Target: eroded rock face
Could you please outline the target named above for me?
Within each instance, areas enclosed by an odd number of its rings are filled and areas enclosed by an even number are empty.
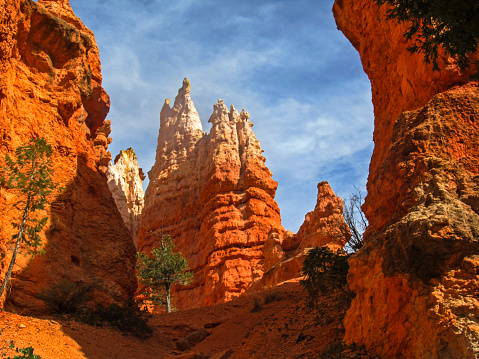
[[[126,151],[120,151],[114,161],[110,163],[106,174],[108,179],[108,186],[112,194],[118,209],[126,226],[130,231],[135,246],[137,249],[137,242],[138,232],[140,227],[141,215],[144,205],[144,196],[142,182],[145,178],[142,169],[138,166],[136,154],[132,148],[128,148]]]
[[[334,250],[343,248],[350,236],[349,230],[343,218],[343,204],[342,199],[336,196],[327,182],[323,181],[318,184],[317,203],[314,210],[307,214],[304,221],[297,234],[287,231],[283,233],[271,232],[263,248],[264,263],[263,267],[264,273],[261,279],[252,286],[251,290],[259,290],[291,279],[300,277],[303,263],[309,249],[315,247],[327,246]]]
[[[479,253],[479,94],[478,83],[469,81],[469,73],[461,73],[452,59],[440,58],[441,72],[433,72],[431,67],[424,64],[422,55],[412,55],[406,51],[408,45],[402,37],[404,28],[384,19],[386,9],[379,10],[372,1],[337,0],[333,9],[339,27],[360,53],[363,66],[371,81],[375,116],[374,148],[368,182],[368,195],[363,207],[370,224],[365,235],[365,247],[350,260],[349,284],[357,295],[345,319],[346,341],[365,345],[372,352],[386,358],[406,357],[427,358],[475,358],[479,353],[479,304],[477,297],[479,289],[477,257]]]
[[[38,309],[43,303],[35,297],[41,290],[64,279],[79,283],[95,284],[94,299],[105,303],[125,299],[136,290],[134,270],[134,245],[117,209],[107,185],[104,172],[111,156],[108,151],[110,123],[104,119],[109,110],[109,97],[101,86],[100,64],[98,50],[93,35],[74,14],[67,1],[20,1],[8,0],[3,2],[0,12],[0,160],[4,162],[4,156],[12,153],[17,146],[27,143],[32,137],[44,137],[53,149],[54,180],[59,189],[49,198],[49,205],[46,210],[49,220],[42,235],[46,254],[29,261],[27,256],[18,258],[12,282],[12,290],[7,303],[19,309]],[[0,191],[0,228],[2,241],[12,233],[11,220],[19,214],[11,210],[15,195],[3,187]],[[5,257],[5,242],[2,242],[2,276],[9,262],[10,254]]]
[[[167,99],[160,115],[160,127],[155,165],[148,174],[150,181],[145,197],[145,205],[138,240],[140,250],[147,252],[160,241],[162,233],[171,235],[178,251],[182,252],[195,276],[192,285],[176,292],[176,306],[180,308],[198,307],[227,301],[243,293],[253,280],[262,275],[262,248],[271,230],[282,232],[279,209],[274,199],[277,183],[271,178],[272,174],[265,165],[260,144],[251,130],[252,124],[249,120],[249,114],[244,111],[238,113],[233,106],[228,110],[221,99],[214,106],[214,111],[209,120],[213,124],[209,135],[203,132],[198,114],[191,100],[189,83],[186,78],[172,106]]]

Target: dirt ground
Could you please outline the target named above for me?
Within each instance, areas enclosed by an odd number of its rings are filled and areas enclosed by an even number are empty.
[[[317,311],[306,308],[303,292],[298,282],[289,282],[260,293],[247,294],[228,303],[166,314],[156,314],[149,320],[149,324],[154,330],[152,338],[140,339],[130,335],[124,335],[116,328],[90,326],[64,317],[35,318],[6,312],[0,312],[0,353],[12,356],[13,352],[7,347],[12,340],[17,348],[34,347],[34,353],[40,355],[42,359],[97,359],[190,358],[209,358],[213,359],[236,358],[339,358],[347,357],[370,358],[358,352],[345,351],[339,356],[331,353],[330,345],[340,342],[344,334],[342,322],[346,308],[337,298],[336,293],[322,299],[321,309]],[[205,327],[207,335],[202,341],[185,351],[178,350],[176,346],[177,341],[200,329]]]

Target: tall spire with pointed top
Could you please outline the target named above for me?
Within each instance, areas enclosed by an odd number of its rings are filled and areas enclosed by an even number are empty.
[[[167,173],[175,168],[184,161],[193,149],[197,141],[204,135],[201,122],[197,111],[190,96],[190,81],[185,77],[182,87],[178,90],[178,94],[175,99],[173,107],[170,107],[170,100],[166,99],[160,114],[160,126],[155,164],[149,173],[150,182],[158,179],[160,173]]]

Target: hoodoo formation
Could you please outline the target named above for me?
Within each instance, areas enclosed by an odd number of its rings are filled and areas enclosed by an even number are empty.
[[[132,148],[129,148],[125,151],[121,151],[116,157],[114,161],[110,163],[106,174],[108,179],[108,186],[111,192],[125,224],[130,231],[135,246],[137,249],[137,240],[142,211],[144,206],[144,197],[142,181],[145,179],[142,169],[138,166],[136,154]]]
[[[253,280],[262,276],[262,248],[271,229],[283,233],[279,209],[274,199],[277,183],[271,178],[272,174],[265,165],[259,142],[252,132],[248,112],[238,113],[233,106],[228,110],[221,99],[214,106],[214,111],[209,120],[213,127],[208,135],[204,133],[198,114],[190,97],[190,84],[186,78],[171,109],[169,99],[165,101],[160,117],[160,126],[155,164],[148,174],[150,182],[145,195],[145,206],[138,241],[140,251],[148,251],[157,244],[163,234],[171,235],[177,249],[187,258],[190,269],[194,272],[195,278],[191,286],[176,293],[178,308],[191,308],[223,302],[243,293]]]
[[[304,223],[297,235],[290,232],[284,233],[278,207],[274,199],[277,183],[271,178],[272,174],[266,166],[260,145],[253,132],[248,112],[238,113],[232,105],[229,111],[221,99],[214,106],[214,111],[209,120],[213,126],[209,134],[203,132],[198,114],[191,100],[189,80],[185,79],[172,108],[167,99],[161,112],[157,151],[155,164],[149,173],[150,183],[146,192],[144,209],[139,237],[139,249],[147,252],[159,242],[162,234],[172,235],[177,249],[187,258],[190,267],[195,274],[195,279],[191,286],[176,293],[177,299],[176,305],[183,309],[225,302],[243,293],[246,289],[257,290],[299,276],[307,248],[326,244],[342,248],[348,235],[335,229],[345,224],[342,215],[342,200],[336,197],[327,183],[323,182],[318,185],[318,203],[314,211],[308,214]]]
[[[327,246],[333,250],[343,248],[350,236],[350,232],[344,220],[343,214],[343,201],[336,196],[327,182],[323,181],[318,184],[317,203],[314,210],[305,215],[305,220],[297,234],[287,231],[283,233],[271,232],[263,248],[264,263],[263,267],[264,273],[261,279],[252,285],[251,290],[256,290],[274,285],[300,276],[303,263],[309,249],[319,246]]]
[[[50,217],[42,237],[46,254],[29,261],[29,256],[18,257],[6,305],[14,305],[18,309],[39,309],[44,303],[35,297],[41,290],[66,279],[78,284],[95,284],[93,299],[105,303],[124,300],[136,290],[136,282],[134,270],[135,250],[128,230],[125,226],[106,183],[105,170],[111,157],[107,149],[109,143],[110,121],[104,121],[109,109],[109,97],[101,86],[100,59],[93,33],[75,16],[67,0],[59,1],[40,0],[36,2],[24,0],[20,1],[4,1],[0,11],[0,118],[0,160],[3,165],[5,154],[12,154],[16,147],[36,137],[44,137],[53,149],[54,181],[58,189],[51,197],[45,213]],[[20,214],[11,209],[16,199],[6,187],[0,189],[0,236],[2,256],[2,276],[9,262],[10,251],[6,252],[5,239],[10,237],[13,230],[10,222]]]
[[[339,29],[345,34],[360,54],[363,66],[371,82],[375,115],[374,148],[368,182],[368,195],[363,207],[370,223],[365,238],[365,247],[350,260],[349,283],[356,295],[345,321],[346,341],[365,345],[372,352],[386,358],[475,358],[479,353],[479,303],[476,298],[479,291],[479,98],[478,83],[469,79],[472,72],[461,72],[452,58],[439,58],[440,72],[432,72],[432,66],[424,64],[422,55],[407,52],[408,43],[401,37],[405,28],[392,21],[385,21],[386,9],[379,9],[372,0],[337,0],[333,9]]]

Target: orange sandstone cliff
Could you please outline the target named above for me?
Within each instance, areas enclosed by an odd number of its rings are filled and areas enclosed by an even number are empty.
[[[149,173],[150,183],[145,194],[145,203],[138,242],[140,250],[147,252],[158,243],[162,234],[171,234],[177,249],[186,257],[196,278],[190,287],[178,290],[176,305],[181,308],[189,308],[225,302],[247,290],[259,290],[299,276],[304,258],[308,249],[315,246],[328,245],[335,248],[342,247],[346,241],[349,232],[345,233],[341,199],[335,196],[326,181],[318,184],[318,201],[315,210],[306,215],[305,221],[297,235],[282,228],[279,209],[274,199],[277,183],[271,178],[272,174],[265,165],[260,144],[251,129],[252,125],[247,112],[238,113],[233,106],[228,110],[221,99],[214,107],[214,111],[209,120],[213,125],[209,135],[203,132],[199,117],[190,97],[190,84],[186,78],[172,107],[167,99],[160,115],[160,126],[155,164]]]
[[[172,235],[177,250],[187,258],[190,269],[194,272],[194,281],[190,287],[180,289],[176,294],[176,307],[189,308],[224,302],[243,293],[253,280],[262,275],[262,247],[272,229],[283,233],[279,209],[274,199],[277,183],[271,178],[272,174],[265,165],[260,144],[251,130],[252,124],[249,120],[249,114],[244,111],[238,113],[232,105],[229,111],[221,99],[214,106],[214,111],[209,120],[212,126],[209,134],[204,133],[198,114],[191,99],[189,81],[185,79],[172,107],[167,99],[160,115],[160,126],[155,164],[148,174],[150,181],[145,196],[145,205],[138,239],[139,249],[147,252],[158,243],[162,234]]]
[[[35,137],[44,137],[53,147],[54,181],[59,189],[50,197],[46,214],[50,217],[42,236],[46,254],[30,260],[25,256],[18,259],[12,281],[12,288],[7,300],[7,305],[14,305],[18,309],[37,309],[43,303],[34,296],[44,288],[65,278],[75,283],[95,284],[94,299],[101,302],[121,301],[137,289],[134,271],[135,249],[128,230],[124,224],[108,188],[104,172],[111,156],[107,149],[109,143],[110,121],[104,121],[109,109],[109,97],[101,86],[101,70],[98,49],[93,35],[74,14],[67,0],[57,1],[5,0],[0,4],[0,162],[6,154],[12,154],[16,147]],[[11,209],[15,198],[7,188],[0,188],[1,274],[3,278],[10,256],[5,240],[12,231],[10,221],[19,214]]]
[[[462,73],[456,66],[453,59],[442,56],[439,60],[441,72],[432,72],[432,66],[424,64],[422,55],[407,52],[407,44],[402,35],[405,28],[393,21],[385,21],[385,9],[381,9],[371,0],[336,0],[333,9],[338,27],[348,38],[360,54],[363,67],[371,82],[375,119],[374,141],[375,147],[371,162],[367,188],[368,192],[363,208],[369,221],[369,226],[365,235],[365,247],[350,259],[349,283],[356,296],[345,319],[346,341],[366,345],[367,349],[385,358],[476,358],[479,354],[479,96],[478,83],[470,80],[471,71]]]

